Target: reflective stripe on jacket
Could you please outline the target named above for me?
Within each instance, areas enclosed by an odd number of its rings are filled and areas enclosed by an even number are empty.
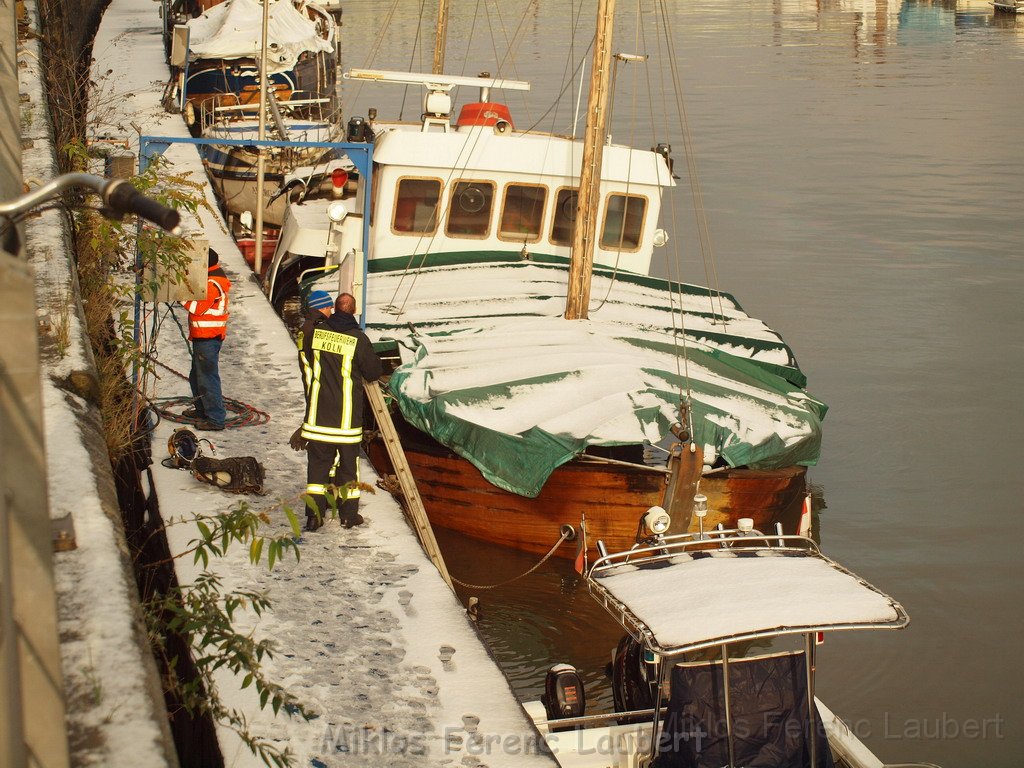
[[[229,315],[228,308],[228,294],[232,284],[218,264],[209,268],[207,284],[207,300],[187,301],[183,305],[188,312],[189,339],[225,338]]]
[[[303,381],[306,398],[306,412],[301,434],[305,439],[334,444],[359,443],[362,437],[363,379],[374,381],[380,377],[383,368],[369,341],[351,314],[336,312],[330,319],[316,324],[312,333],[302,339]]]

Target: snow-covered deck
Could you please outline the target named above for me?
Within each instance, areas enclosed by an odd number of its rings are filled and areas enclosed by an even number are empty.
[[[402,511],[387,493],[364,494],[362,510],[368,525],[347,532],[334,523],[302,539],[300,563],[289,557],[271,570],[249,563],[247,548],[239,547],[211,565],[229,588],[266,590],[275,607],[261,619],[243,617],[256,636],[273,638],[279,651],[263,667],[318,716],[310,722],[259,708],[253,689],[241,690],[241,680],[222,668],[217,683],[227,703],[244,711],[253,734],[291,749],[299,765],[553,765],[551,758],[537,754],[538,736],[462,608],[423,552]],[[204,212],[201,224],[233,283],[229,334],[220,359],[225,395],[270,413],[269,424],[200,435],[214,439],[217,457],[254,455],[267,467],[266,497],[246,497],[253,508],[268,512],[270,533],[288,530],[279,502],[287,499],[302,515],[297,496],[304,488],[305,457],[290,450],[287,439],[301,418],[302,396],[293,342],[255,283],[218,216]],[[75,760],[113,765],[165,765],[164,760],[152,754],[163,722],[138,696],[143,683],[130,605],[123,586],[103,581],[103,568],[120,568],[117,538],[88,487],[77,486],[72,499],[66,474],[50,484],[54,503],[74,510],[80,548],[97,537],[110,539],[103,550],[87,549],[77,554],[78,572],[65,569],[63,597],[94,597],[103,613],[90,619],[88,604],[66,621],[79,632],[74,653],[64,664],[66,674],[86,659],[106,698],[89,716],[108,716],[100,725],[102,740]],[[105,13],[93,50],[95,79],[100,83],[93,135],[137,143],[133,122],[147,134],[188,138],[180,117],[163,112],[158,103],[167,76],[156,4],[114,0]],[[173,521],[232,508],[242,500],[158,463],[152,468],[162,516],[168,522],[172,551],[182,552],[197,534],[194,524]],[[47,431],[52,475],[88,464],[88,451],[67,429],[64,399],[56,392],[47,395]],[[180,372],[189,370],[187,349],[173,322],[166,318],[158,343],[160,363]],[[217,734],[228,766],[260,765],[230,728],[221,728]],[[194,179],[205,179],[195,146],[175,145],[166,153],[176,172],[191,172]],[[188,395],[188,382],[160,367],[155,398]],[[153,436],[156,460],[175,425],[163,421]],[[177,561],[179,581],[187,584],[195,574],[191,556]],[[364,461],[362,479],[372,486],[378,478]],[[65,251],[49,254],[63,264]]]

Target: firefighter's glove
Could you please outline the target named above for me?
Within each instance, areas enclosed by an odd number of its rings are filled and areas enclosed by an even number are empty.
[[[307,449],[308,440],[301,435],[301,426],[294,431],[289,440],[289,443],[292,449],[296,451],[303,451]]]

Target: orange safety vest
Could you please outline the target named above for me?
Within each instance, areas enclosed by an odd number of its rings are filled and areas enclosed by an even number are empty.
[[[228,293],[232,284],[218,264],[209,268],[207,288],[207,300],[185,301],[184,306],[188,312],[189,339],[225,338],[227,323],[229,315],[228,308]]]

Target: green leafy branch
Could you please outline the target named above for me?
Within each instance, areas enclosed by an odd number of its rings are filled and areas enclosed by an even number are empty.
[[[266,674],[263,663],[274,656],[275,646],[271,640],[255,638],[253,632],[242,633],[234,626],[241,613],[250,611],[258,617],[272,609],[272,603],[267,593],[250,590],[227,590],[219,576],[203,569],[191,584],[179,586],[144,603],[152,644],[163,657],[165,670],[164,685],[191,715],[205,714],[236,733],[252,752],[266,764],[282,768],[292,765],[292,754],[253,734],[243,712],[224,704],[215,677],[216,671],[223,668],[242,678],[241,689],[254,687],[262,709],[271,708],[276,716],[281,709],[308,720],[313,716],[299,700]],[[174,523],[194,523],[199,533],[175,559],[192,555],[193,563],[209,567],[210,557],[223,558],[234,544],[247,546],[250,563],[261,563],[265,554],[268,569],[290,552],[299,560],[300,552],[297,540],[301,532],[297,518],[287,505],[281,503],[291,529],[286,533],[272,536],[261,535],[261,526],[272,521],[266,511],[253,511],[247,502],[242,501],[232,509],[212,515],[200,515]],[[196,668],[195,678],[185,682],[177,672],[179,659],[168,652],[166,639],[170,635],[178,635],[192,652],[191,656]]]

